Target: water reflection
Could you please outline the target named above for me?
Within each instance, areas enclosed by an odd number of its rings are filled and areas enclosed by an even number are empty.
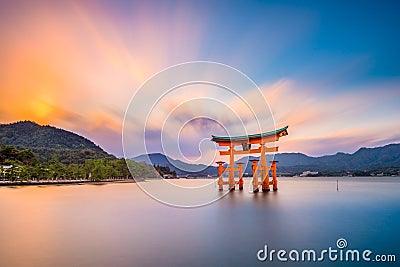
[[[161,204],[147,196],[134,184],[104,184],[100,186],[89,185],[6,187],[0,188],[0,252],[1,266],[139,266],[263,266],[272,264],[257,262],[256,252],[266,244],[275,249],[302,249],[311,248],[320,249],[335,245],[336,239],[345,237],[351,247],[373,250],[379,252],[400,254],[398,242],[400,217],[400,184],[398,178],[387,178],[380,180],[352,178],[340,180],[340,190],[336,192],[336,179],[297,179],[280,179],[279,191],[275,192],[252,194],[245,190],[232,192],[213,204],[201,208],[187,209],[175,208]],[[315,266],[340,266],[344,263],[324,262]],[[309,263],[296,263],[295,266],[313,266]],[[282,262],[283,266],[292,264]],[[358,264],[345,263],[350,266]]]

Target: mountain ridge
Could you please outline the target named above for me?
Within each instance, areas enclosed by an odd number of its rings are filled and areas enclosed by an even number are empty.
[[[174,159],[161,153],[152,153],[148,154],[144,154],[131,158],[133,160],[137,162],[144,162],[148,164],[153,165],[168,166],[171,170],[176,172],[179,176],[188,175],[193,175],[197,176],[206,175],[204,176],[211,175],[216,175],[217,171],[216,167],[210,166],[203,164],[192,164],[184,162],[180,160]]]
[[[307,170],[323,172],[327,172],[331,171],[342,172],[351,170],[354,171],[358,170],[369,171],[378,170],[384,168],[391,168],[400,169],[400,144],[395,143],[379,147],[369,148],[363,147],[352,153],[347,153],[339,152],[335,154],[316,157],[309,156],[302,153],[277,153],[273,159],[279,161],[278,167],[278,171],[287,172],[300,173]],[[192,165],[179,160],[173,159],[160,153],[153,153],[151,154],[145,154],[132,158],[134,161],[143,161],[144,158],[147,158],[146,163],[156,165],[158,164],[168,166],[179,174],[185,173],[185,171],[180,170],[176,164],[174,165],[177,161],[188,165]],[[248,163],[243,172],[252,173],[251,166],[248,162],[251,159],[259,159],[259,157],[251,156],[247,156],[235,161],[235,163]],[[207,174],[213,175],[217,175],[217,168],[213,166],[208,166],[200,164],[198,166],[207,167]],[[271,155],[267,155],[267,161],[273,160]],[[191,167],[185,165],[187,170]]]
[[[4,124],[0,124],[0,143],[14,146],[19,149],[31,149],[38,157],[42,161],[48,161],[56,157],[61,163],[81,163],[88,159],[96,159],[100,158],[113,159],[117,158],[107,152],[90,140],[73,132],[47,125],[40,125],[34,122],[26,120],[13,123]]]

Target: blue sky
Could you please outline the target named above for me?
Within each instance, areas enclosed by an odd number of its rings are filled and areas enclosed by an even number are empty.
[[[208,60],[229,65],[243,72],[256,82],[271,106],[278,127],[289,124],[289,135],[280,145],[281,152],[301,152],[311,155],[333,154],[339,151],[352,152],[363,146],[376,146],[400,141],[399,105],[400,93],[399,19],[398,12],[400,3],[395,1],[145,1],[45,1],[0,1],[0,32],[3,41],[0,45],[0,86],[3,97],[0,101],[0,123],[28,119],[65,128],[88,137],[111,153],[122,156],[121,136],[123,116],[130,99],[141,84],[154,74],[172,65],[195,60]],[[192,140],[203,140],[201,133]],[[152,153],[161,150],[154,147]],[[186,145],[190,143],[186,136]]]

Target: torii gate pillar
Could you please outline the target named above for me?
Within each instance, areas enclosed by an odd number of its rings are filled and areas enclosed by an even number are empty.
[[[278,161],[270,161],[271,165],[272,179],[273,191],[277,191],[278,189],[277,173],[277,169],[276,164],[277,166]]]

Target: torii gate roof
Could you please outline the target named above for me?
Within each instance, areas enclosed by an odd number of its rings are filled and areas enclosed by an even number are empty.
[[[289,126],[285,126],[285,127],[271,131],[266,132],[258,134],[245,135],[237,136],[218,136],[212,135],[212,137],[211,141],[213,141],[219,143],[247,143],[245,142],[253,143],[250,141],[256,141],[272,137],[276,137],[278,139],[280,137],[288,135],[287,129],[288,127]]]

